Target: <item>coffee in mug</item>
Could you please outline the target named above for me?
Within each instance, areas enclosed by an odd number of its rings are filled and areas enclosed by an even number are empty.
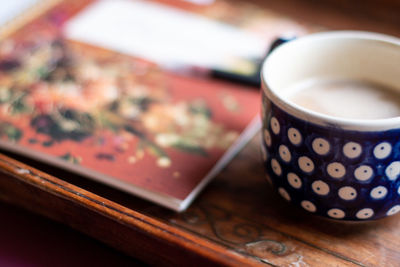
[[[324,114],[337,117],[353,119],[382,119],[400,116],[400,93],[393,88],[390,88],[384,85],[364,80],[338,79],[314,79],[296,83],[285,90],[287,99],[292,103],[313,111]]]
[[[400,213],[400,39],[375,33],[344,31],[312,34],[280,45],[271,52],[264,62],[261,75],[262,81],[262,116],[263,122],[261,151],[267,179],[284,199],[311,213],[337,220],[361,221],[378,219]]]

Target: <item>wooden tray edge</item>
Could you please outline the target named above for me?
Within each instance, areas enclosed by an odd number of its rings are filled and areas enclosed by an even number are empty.
[[[52,203],[45,203],[34,207],[29,204],[29,200],[39,196],[36,194],[24,194],[25,201],[17,201],[15,192],[7,192],[8,188],[0,187],[1,194],[0,199],[13,203],[57,221],[64,223],[101,241],[113,246],[117,249],[123,251],[131,256],[138,257],[145,261],[149,260],[156,260],[154,257],[161,253],[168,257],[165,253],[158,250],[159,246],[167,245],[179,251],[180,258],[172,257],[174,253],[171,254],[170,263],[189,262],[196,258],[200,258],[205,263],[230,266],[237,265],[259,265],[255,261],[232,251],[228,251],[225,247],[215,244],[177,228],[173,227],[155,219],[130,209],[66,182],[1,154],[0,155],[0,179],[8,179],[12,182],[17,182],[34,189],[41,194],[47,195],[61,199],[68,205],[78,205],[81,210],[91,211],[98,215],[98,218],[93,218],[92,223],[98,223],[100,217],[103,219],[107,218],[111,220],[129,231],[133,231],[137,235],[143,235],[149,237],[158,244],[149,248],[149,244],[147,244],[147,252],[152,251],[153,255],[138,255],[132,251],[131,246],[133,245],[126,242],[118,242],[116,247],[116,240],[112,240],[106,235],[99,234],[96,232],[88,233],[85,228],[79,222],[70,216],[67,223],[62,218],[69,214],[65,214],[65,208],[61,208],[50,214],[46,210]],[[119,235],[125,235],[121,231]],[[113,229],[114,232],[119,229]]]

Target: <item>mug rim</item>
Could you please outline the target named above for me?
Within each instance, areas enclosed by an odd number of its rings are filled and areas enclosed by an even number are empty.
[[[270,86],[268,76],[266,72],[269,63],[273,55],[283,48],[302,42],[310,42],[321,39],[355,39],[362,40],[377,41],[396,46],[400,51],[400,38],[388,35],[378,33],[362,31],[328,31],[326,32],[322,32],[310,34],[293,40],[283,44],[274,49],[266,58],[263,63],[260,75],[261,75],[262,90],[272,102],[283,110],[294,116],[302,119],[308,122],[312,122],[319,125],[326,126],[333,126],[347,130],[368,131],[380,131],[400,128],[400,116],[381,119],[355,119],[338,117],[321,113],[308,109],[284,99],[277,93],[275,89]]]

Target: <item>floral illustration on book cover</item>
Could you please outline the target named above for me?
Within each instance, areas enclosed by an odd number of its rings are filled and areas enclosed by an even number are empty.
[[[93,46],[68,40],[63,37],[61,29],[64,23],[91,1],[67,1],[61,3],[0,42],[0,136],[3,140],[37,152],[55,157],[72,165],[86,168],[135,186],[183,200],[204,177],[238,137],[258,111],[258,93],[229,84],[185,77],[165,72],[149,62]]]

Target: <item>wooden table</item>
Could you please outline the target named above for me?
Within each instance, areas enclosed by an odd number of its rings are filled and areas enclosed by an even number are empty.
[[[0,155],[1,179],[0,177],[1,199],[24,207],[66,224],[125,252],[147,262],[168,265],[189,264],[254,265],[289,266],[400,266],[400,221],[398,216],[367,223],[343,223],[315,217],[283,201],[266,183],[260,161],[258,147],[259,137],[256,137],[209,186],[186,212],[178,214],[131,196],[71,174],[59,171],[48,166],[29,161],[30,165],[34,165],[51,173],[55,173],[60,179],[51,176]],[[97,195],[85,190],[94,191]]]
[[[245,148],[217,177],[186,212],[178,214],[142,200],[70,173],[61,171],[46,165],[11,154],[18,162],[0,154],[0,199],[25,208],[66,224],[133,256],[150,263],[166,265],[189,265],[275,266],[400,266],[400,215],[378,221],[363,223],[346,223],[333,221],[313,216],[283,201],[268,185],[260,162],[259,149],[259,136],[257,136]],[[323,26],[336,29],[345,28],[371,30],[400,35],[400,29],[392,21],[381,19],[369,19],[365,17],[351,18],[347,15],[352,10],[327,12],[325,6],[312,6],[308,0],[304,5],[293,5],[293,2],[284,0],[279,2],[265,1],[266,5],[295,18],[318,22]],[[20,161],[30,164],[24,165]]]

